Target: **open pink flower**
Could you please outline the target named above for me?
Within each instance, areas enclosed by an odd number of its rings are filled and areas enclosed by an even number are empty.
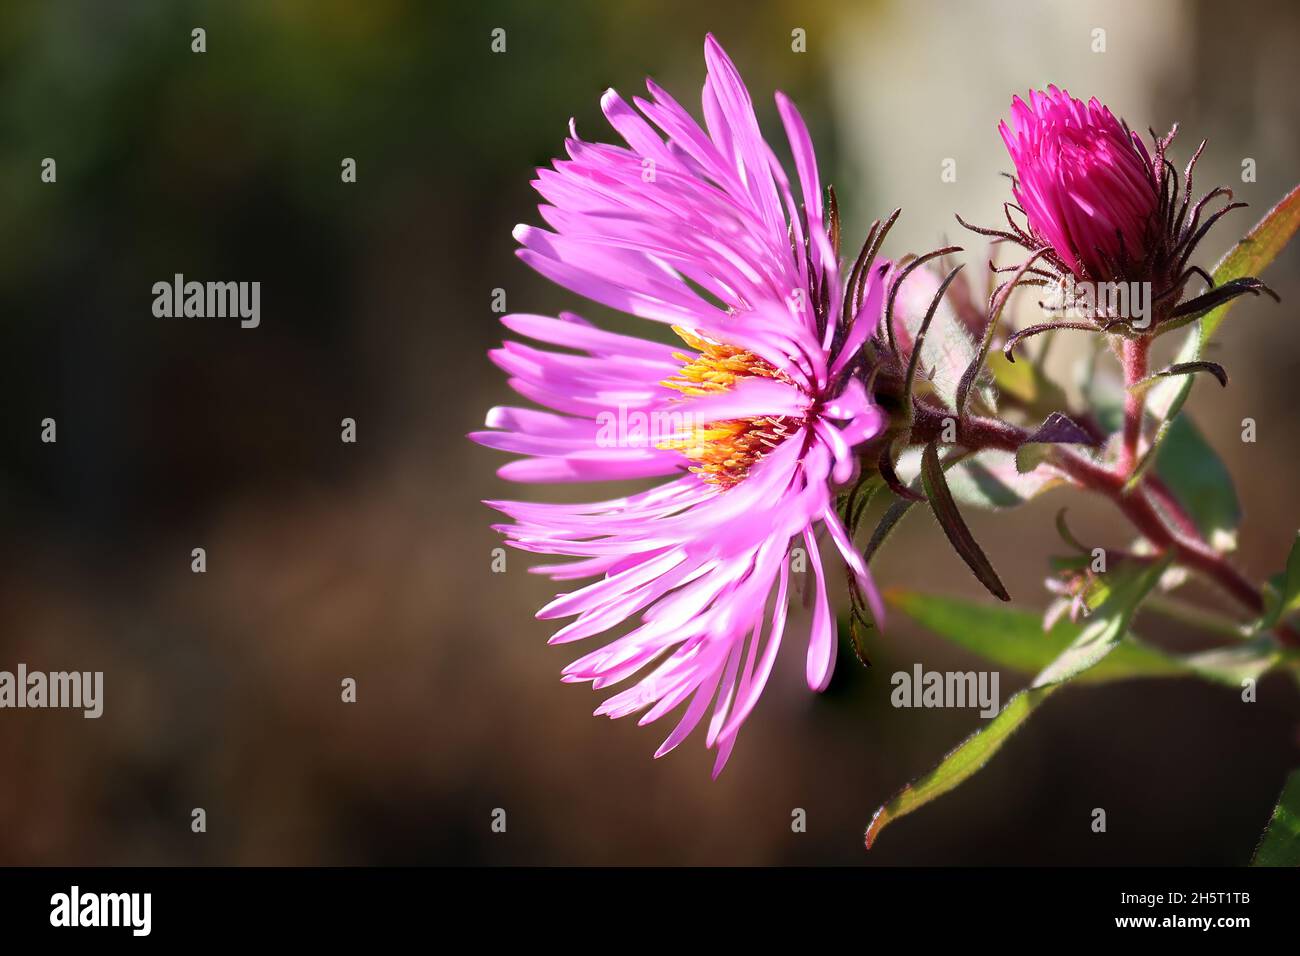
[[[877,270],[862,280],[848,310],[809,134],[795,107],[778,92],[776,102],[795,161],[803,209],[758,127],[750,97],[733,63],[712,37],[707,38],[702,127],[664,91],[648,80],[649,101],[634,97],[635,110],[611,89],[602,98],[603,113],[628,146],[583,142],[571,128],[566,158],[538,171],[541,215],[551,230],[520,225],[520,258],[548,278],[596,302],[672,327],[683,343],[677,347],[599,329],[577,316],[509,315],[502,321],[512,331],[567,353],[508,341],[491,355],[518,394],[550,410],[494,407],[474,441],[525,457],[501,467],[500,476],[525,483],[664,478],[650,490],[589,504],[489,503],[514,521],[499,527],[514,547],[575,560],[533,568],[558,580],[597,579],[546,604],[538,618],[574,618],[551,637],[553,643],[590,638],[627,624],[631,628],[566,667],[565,681],[590,681],[596,689],[629,682],[595,711],[615,718],[642,711],[645,724],[685,704],[685,712],[656,755],[670,751],[709,713],[706,741],[719,750],[713,773],[719,773],[768,679],[786,628],[793,544],[806,550],[813,609],[805,669],[810,688],[825,689],[836,658],[836,623],[827,591],[819,532],[823,530],[881,619],[880,601],[835,509],[835,489],[856,475],[855,447],[883,431],[884,416],[862,386],[862,344],[878,325],[882,295]]]
[[[998,127],[1016,168],[1016,180],[1013,191],[1033,233],[1043,243],[1051,246],[1064,264],[1079,277],[1114,279],[1124,262],[1141,263],[1158,232],[1153,219],[1159,205],[1160,178],[1152,158],[1140,138],[1095,98],[1086,104],[1053,85],[1046,92],[1030,91],[1028,104],[1018,96],[1013,99],[1010,128],[1004,121]]]

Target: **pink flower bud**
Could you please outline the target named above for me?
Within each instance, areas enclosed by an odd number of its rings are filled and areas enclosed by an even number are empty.
[[[1094,97],[1086,104],[1052,85],[1045,92],[1030,91],[1028,104],[1018,96],[1013,99],[1010,128],[1005,121],[998,126],[1017,171],[1013,191],[1035,238],[1052,247],[1062,262],[1082,278],[1111,279],[1141,267],[1158,235],[1155,214],[1159,206],[1158,179],[1151,156],[1139,138]]]

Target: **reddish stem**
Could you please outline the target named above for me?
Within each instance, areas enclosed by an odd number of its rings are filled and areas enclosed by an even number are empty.
[[[1178,500],[1172,491],[1159,477],[1149,472],[1145,477],[1145,485],[1155,503],[1177,526],[1182,533],[1193,538],[1201,538],[1200,530]]]
[[[1141,436],[1145,403],[1145,394],[1131,388],[1148,375],[1149,338],[1121,339],[1120,356],[1123,369],[1126,390],[1125,397],[1123,431],[1118,470],[1121,475],[1127,477],[1132,474],[1138,460],[1138,449]]]
[[[1058,446],[1052,463],[1080,486],[1110,498],[1144,537],[1158,548],[1173,552],[1178,562],[1207,577],[1254,615],[1263,614],[1264,602],[1260,591],[1222,555],[1212,549],[1202,538],[1190,518],[1167,487],[1150,476],[1145,476],[1136,488],[1125,494],[1128,473],[1109,469],[1064,446]],[[959,424],[957,436],[960,443],[973,450],[994,449],[1014,452],[1031,436],[1026,430],[1002,421],[967,415]],[[914,401],[913,441],[929,441],[941,437],[948,414],[924,403]],[[1300,648],[1300,633],[1280,622],[1272,631],[1283,644]],[[1166,515],[1177,527],[1171,528]]]

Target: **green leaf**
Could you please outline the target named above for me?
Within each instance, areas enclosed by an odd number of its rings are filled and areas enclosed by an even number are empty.
[[[1300,226],[1300,186],[1297,186],[1264,216],[1217,264],[1212,274],[1216,287],[1234,279],[1259,275],[1278,255]],[[1146,409],[1161,423],[1153,440],[1136,469],[1129,485],[1135,485],[1152,462],[1168,435],[1170,425],[1186,401],[1194,382],[1194,376],[1187,375],[1161,382],[1150,390]],[[1232,299],[1200,319],[1179,350],[1174,365],[1200,361],[1205,347],[1236,301]]]
[[[1205,540],[1219,551],[1233,550],[1236,546],[1237,528],[1241,519],[1241,510],[1231,475],[1214,450],[1187,416],[1182,414],[1171,422],[1156,461],[1156,472],[1178,500],[1184,504]]]
[[[1251,866],[1300,867],[1300,770],[1294,770],[1287,778],[1277,804],[1254,855]]]
[[[1213,274],[1216,287],[1234,279],[1257,276],[1273,261],[1300,227],[1300,185],[1297,185],[1265,215],[1216,265]],[[1229,301],[1201,319],[1200,338],[1202,343],[1208,342],[1234,303]]]
[[[969,737],[945,756],[939,766],[904,789],[876,811],[865,833],[865,847],[870,849],[883,828],[891,822],[910,813],[938,797],[954,789],[981,769],[1049,694],[1055,691],[1056,685],[1018,692],[984,728]]]
[[[1019,608],[891,588],[884,596],[890,605],[936,634],[1000,667],[1031,675],[1036,674],[1062,653],[1078,638],[1083,625],[1060,617],[1049,631],[1042,630],[1042,613]],[[1181,676],[1189,673],[1178,661],[1130,636],[1095,666],[1079,675],[1078,680],[1083,683],[1100,683],[1128,678]]]
[[[1042,615],[1035,611],[901,589],[889,589],[883,597],[894,608],[950,642],[1004,669],[1032,675],[1046,667],[1078,638],[1085,624],[1060,617],[1049,631],[1042,631]],[[1245,677],[1258,678],[1282,659],[1282,652],[1271,638],[1264,636],[1223,648],[1188,654],[1173,654],[1151,646],[1130,632],[1113,651],[1073,679],[1079,684],[1096,684],[1132,679],[1198,677],[1211,682],[1237,688]]]
[[[1288,556],[1285,571],[1271,579],[1265,591],[1266,612],[1256,629],[1263,631],[1272,628],[1275,624],[1300,608],[1300,534],[1297,535]]]
[[[949,752],[935,769],[906,787],[876,811],[864,836],[869,849],[884,827],[954,789],[981,769],[1048,696],[1065,683],[1099,662],[1107,653],[1115,648],[1127,630],[1137,607],[1158,581],[1170,559],[1166,558],[1156,563],[1113,570],[1109,576],[1113,581],[1106,596],[1077,636],[1035,679],[1029,688],[1014,695],[996,717]]]

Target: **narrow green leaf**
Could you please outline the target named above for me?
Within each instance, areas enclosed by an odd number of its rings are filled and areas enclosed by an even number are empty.
[[[1265,295],[1280,303],[1280,297],[1258,277],[1252,276],[1230,280],[1180,303],[1166,320],[1160,323],[1156,335],[1164,335],[1197,321],[1236,299],[1248,294],[1254,296]]]
[[[987,557],[974,538],[960,513],[948,487],[935,443],[930,441],[923,451],[921,472],[924,489],[932,510],[953,547],[983,585],[995,596],[1004,601],[1010,601],[1010,596]]]
[[[1216,287],[1232,280],[1259,275],[1277,256],[1300,227],[1300,185],[1297,185],[1271,209],[1260,220],[1218,263],[1212,273]],[[1208,341],[1223,321],[1234,303],[1229,301],[1201,319],[1200,337],[1203,344]]]
[[[939,766],[903,789],[892,799],[877,810],[865,833],[865,847],[870,849],[884,827],[893,821],[910,813],[938,797],[954,789],[981,769],[1030,715],[1059,684],[1019,692],[1012,697],[998,714],[980,731],[970,736],[945,756]]]
[[[1067,649],[1079,636],[1085,624],[1060,617],[1049,631],[1042,631],[1042,615],[1035,611],[901,589],[890,589],[883,595],[890,605],[942,638],[1000,667],[1024,674],[1036,674]],[[1188,654],[1173,654],[1151,646],[1130,632],[1113,651],[1073,679],[1078,684],[1098,684],[1123,680],[1197,677],[1213,683],[1239,688],[1243,678],[1259,678],[1283,658],[1274,640],[1264,636],[1222,648]]]
[[[1014,695],[997,716],[947,754],[935,769],[906,787],[876,811],[865,835],[865,844],[869,849],[886,825],[954,789],[981,769],[1044,700],[1060,686],[1095,665],[1118,644],[1125,633],[1140,602],[1158,581],[1170,560],[1166,558],[1161,561],[1127,570],[1116,569],[1110,575],[1114,580],[1107,596],[1065,651],[1040,672],[1029,688]]]
[[[1217,264],[1212,274],[1216,286],[1241,278],[1259,275],[1278,255],[1300,226],[1300,186],[1297,186],[1264,216]],[[1167,438],[1171,421],[1176,417],[1191,391],[1195,376],[1185,375],[1158,384],[1150,390],[1147,406],[1150,414],[1161,422],[1153,441],[1136,468],[1130,484],[1134,486],[1154,460],[1159,448]],[[1174,364],[1178,365],[1200,361],[1203,350],[1236,301],[1232,300],[1220,306],[1200,319],[1183,343]]]
[[[1275,809],[1253,857],[1251,866],[1300,867],[1300,770],[1294,770],[1287,778]]]
[[[1079,636],[1084,624],[1061,617],[1049,631],[1042,630],[1042,613],[1020,608],[891,588],[884,596],[890,605],[934,633],[1000,667],[1028,675],[1036,674],[1067,649]],[[1172,657],[1129,636],[1097,665],[1077,676],[1080,683],[1098,683],[1138,677],[1171,677],[1189,674],[1188,670]]]

